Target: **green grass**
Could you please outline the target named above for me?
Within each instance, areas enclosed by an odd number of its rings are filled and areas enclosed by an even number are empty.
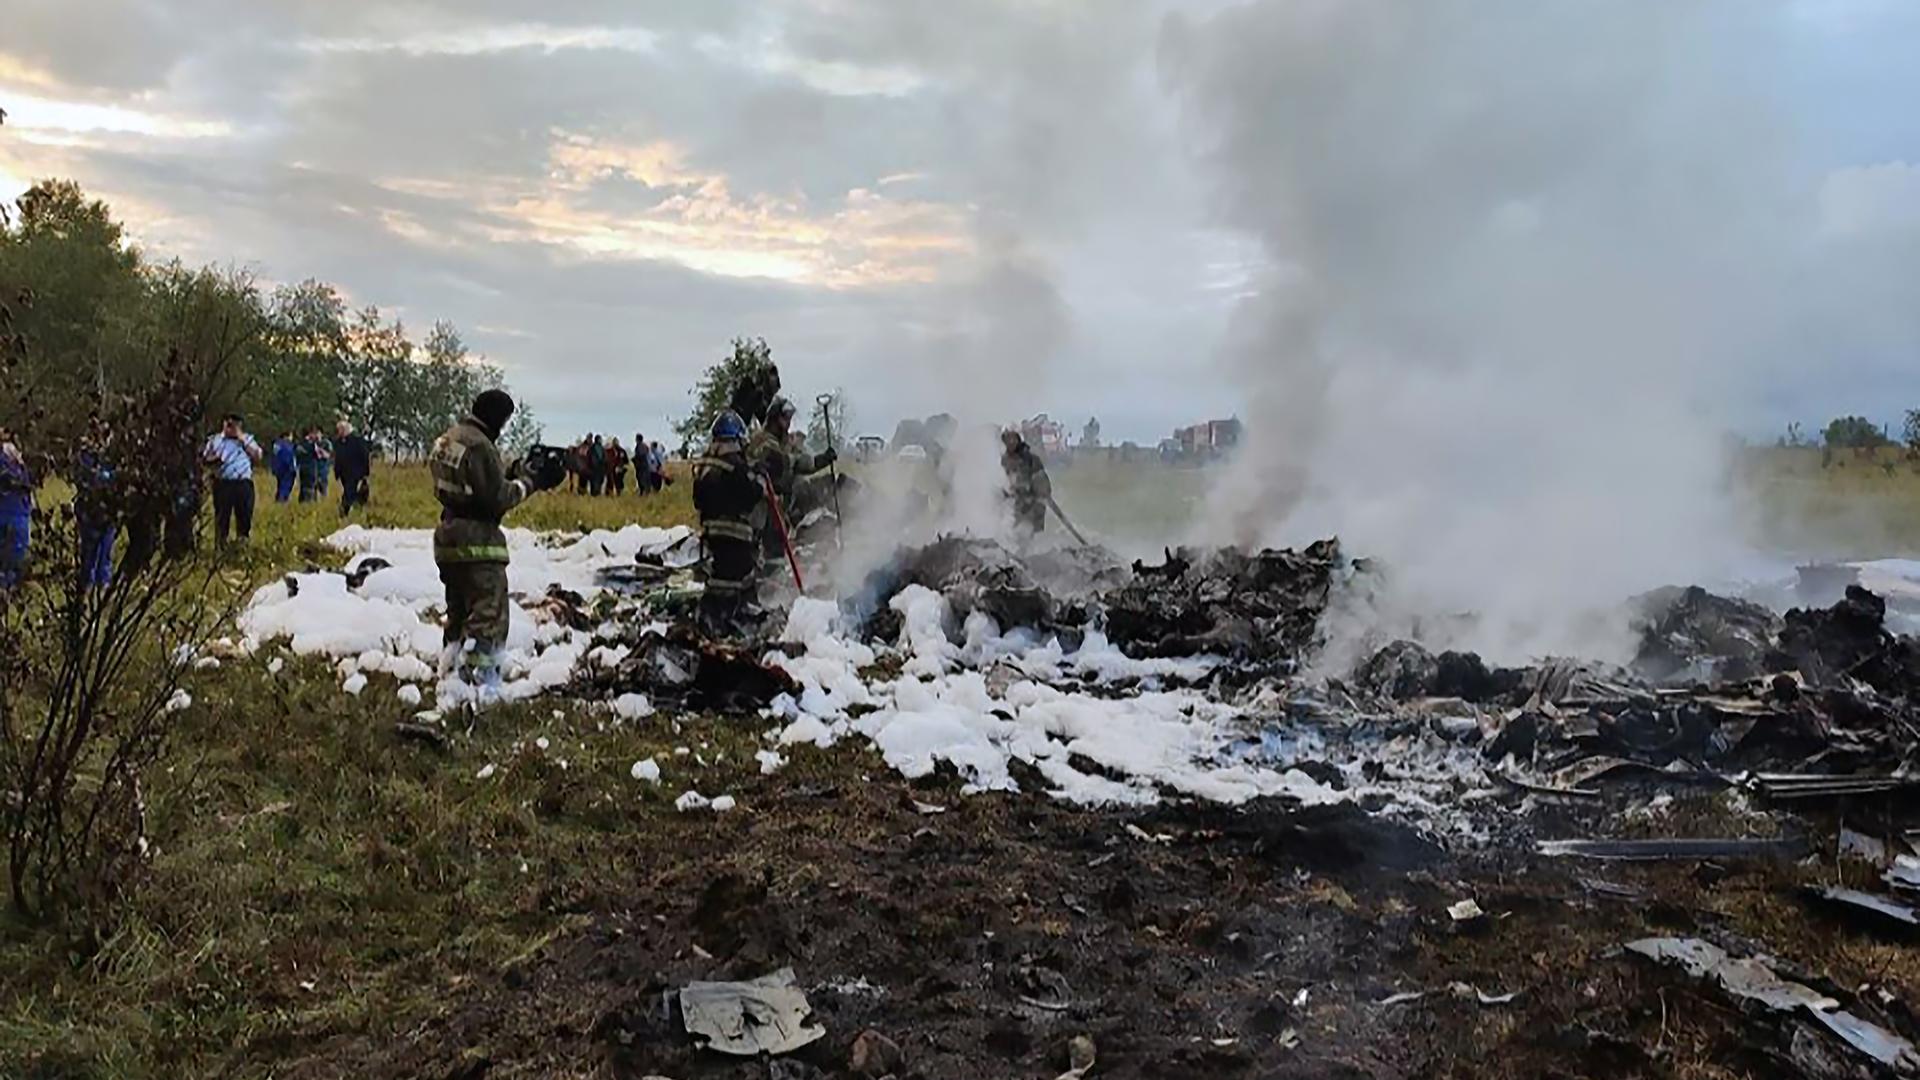
[[[1765,547],[1797,554],[1866,557],[1920,554],[1920,463],[1909,459],[1904,450],[1886,450],[1864,455],[1845,450],[1829,455],[1818,449],[1788,448],[1751,451],[1737,469],[1737,483],[1748,496],[1749,524],[1754,539]]]

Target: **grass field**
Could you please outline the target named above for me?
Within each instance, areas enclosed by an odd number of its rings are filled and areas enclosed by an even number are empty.
[[[7,922],[0,939],[0,1076],[120,1078],[271,1074],[262,1067],[294,1033],[359,1029],[426,1014],[451,982],[495,969],[552,932],[554,899],[592,886],[655,816],[673,817],[672,798],[689,786],[746,793],[758,775],[751,757],[758,731],[616,727],[606,717],[546,703],[497,710],[450,757],[395,740],[390,725],[412,712],[389,693],[345,696],[325,664],[293,658],[273,677],[264,655],[194,676],[195,706],[180,714],[166,775],[148,783],[151,834],[159,844],[150,882],[128,923],[92,958],[64,956],[40,929]],[[317,540],[341,525],[334,502],[276,505],[264,480],[251,545],[227,554],[223,581],[240,592],[304,562],[338,563]],[[689,485],[683,480],[653,496],[595,497],[546,492],[515,511],[509,523],[543,530],[670,524],[692,520]],[[371,526],[430,526],[438,511],[423,467],[379,469],[372,505],[353,519]],[[658,755],[667,781],[653,789],[627,776],[632,761]],[[673,755],[681,745],[707,760],[705,768]],[[490,781],[474,779],[487,762],[498,766]]]
[[[684,789],[736,794],[744,808],[726,830],[751,829],[755,803],[798,785],[853,782],[885,769],[868,751],[802,749],[778,777],[761,777],[752,759],[763,724],[664,716],[626,727],[582,704],[545,701],[493,710],[448,752],[396,739],[391,724],[412,712],[387,690],[347,697],[326,665],[295,659],[269,675],[270,651],[193,677],[194,706],[179,715],[167,768],[148,785],[153,875],[125,923],[94,956],[67,956],[42,929],[0,921],[0,1075],[43,1078],[254,1077],[301,1075],[298,1062],[346,1039],[396,1040],[433,1022],[464,989],[501,978],[545,944],[581,926],[584,912],[619,904],[623,888],[670,860],[701,859],[722,834],[713,815],[676,815],[671,800]],[[1756,530],[1783,546],[1846,543],[1873,554],[1920,551],[1920,475],[1900,461],[1853,459],[1822,469],[1819,452],[1779,451],[1749,458],[1744,481],[1760,496]],[[1103,467],[1062,471],[1061,495],[1096,533],[1151,513],[1174,523],[1198,494],[1197,477]],[[264,489],[251,547],[231,556],[224,582],[242,592],[294,565],[338,560],[317,541],[340,524],[333,503],[274,505]],[[543,530],[690,522],[689,486],[684,479],[661,495],[614,499],[547,493],[514,513],[509,523]],[[437,515],[424,469],[392,467],[375,476],[375,503],[356,519],[370,525],[427,526]],[[658,788],[630,779],[629,765],[652,755],[667,774]]]

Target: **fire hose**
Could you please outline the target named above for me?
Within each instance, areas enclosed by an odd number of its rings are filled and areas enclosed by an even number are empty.
[[[778,497],[773,487],[771,478],[762,473],[761,477],[770,512],[771,519],[782,545],[798,590],[804,594],[805,588],[795,552]]]
[[[1052,496],[1048,495],[1046,499],[1048,505],[1061,523],[1074,538],[1079,543],[1083,546],[1087,546],[1089,542],[1085,538],[1067,517]]]

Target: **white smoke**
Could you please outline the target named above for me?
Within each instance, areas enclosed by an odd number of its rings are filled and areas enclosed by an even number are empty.
[[[1236,324],[1227,367],[1248,397],[1247,445],[1215,490],[1200,530],[1209,541],[1276,544],[1339,533],[1351,553],[1378,556],[1391,571],[1397,616],[1479,614],[1459,643],[1504,656],[1562,650],[1603,651],[1591,613],[1663,581],[1712,581],[1738,558],[1737,510],[1723,460],[1726,396],[1764,375],[1814,304],[1800,298],[1817,211],[1813,185],[1787,165],[1795,126],[1767,90],[1785,84],[1785,7],[1758,3],[1627,4],[1528,0],[1264,0],[1202,20],[1169,19],[1161,45],[1162,74],[1184,102],[1200,158],[1217,180],[1222,218],[1260,237],[1273,269]]]

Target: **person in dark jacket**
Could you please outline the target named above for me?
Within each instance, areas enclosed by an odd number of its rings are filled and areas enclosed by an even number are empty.
[[[329,494],[333,465],[333,447],[331,442],[317,426],[312,430],[315,441],[314,451],[317,475],[317,483],[316,498],[323,499]]]
[[[319,431],[317,426],[310,426],[295,444],[296,468],[298,483],[298,501],[303,503],[315,501],[320,497]]]
[[[559,484],[564,477],[528,477],[517,461],[511,469],[504,467],[496,442],[514,411],[513,400],[501,390],[489,389],[475,399],[471,413],[437,439],[429,456],[429,467],[443,515],[434,532],[434,556],[446,593],[446,623],[441,666],[443,675],[459,669],[485,692],[496,691],[501,681],[499,655],[509,628],[508,577],[509,548],[501,522],[505,514],[535,491]]]
[[[606,493],[611,496],[624,494],[627,469],[629,462],[627,451],[620,444],[617,437],[612,437],[606,449],[607,471],[607,484]]]
[[[282,504],[290,500],[298,474],[294,433],[286,430],[277,438],[272,447],[270,458],[271,470],[276,482],[275,501]]]
[[[34,483],[32,475],[10,429],[0,428],[0,590],[11,589],[17,585],[29,557]]]
[[[607,465],[604,445],[600,436],[590,434],[587,441],[587,483],[589,495],[597,496],[601,494],[606,480],[606,471]]]
[[[371,466],[370,449],[364,437],[355,432],[347,420],[337,422],[333,453],[335,472],[343,487],[339,513],[344,517],[349,514],[355,505],[365,506],[369,500]]]
[[[745,456],[746,427],[739,415],[727,410],[714,421],[707,454],[694,465],[693,500],[699,515],[704,551],[705,584],[699,608],[701,624],[710,633],[722,635],[733,633],[754,586],[759,562],[759,541],[755,525],[764,514],[765,492],[761,475]]]

